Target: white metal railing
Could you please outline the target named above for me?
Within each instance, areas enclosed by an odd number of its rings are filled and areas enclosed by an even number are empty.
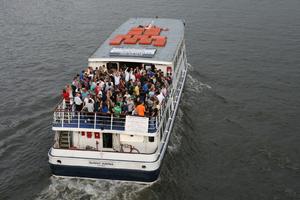
[[[63,105],[62,104],[58,105],[54,112],[53,121],[53,127],[70,128],[82,128],[108,130],[112,130],[125,131],[126,115],[114,116],[116,115],[94,112],[92,113],[80,111],[82,112],[73,111],[72,107],[62,109]],[[157,128],[159,125],[158,117],[148,117],[148,133],[152,133],[156,132]]]

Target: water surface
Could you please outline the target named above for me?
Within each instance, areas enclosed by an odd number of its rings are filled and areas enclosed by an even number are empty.
[[[39,0],[0,0],[0,41],[1,45],[0,58],[0,89],[2,96],[0,103],[0,199],[205,199],[273,199],[300,199],[300,135],[300,68],[300,1],[296,0],[244,0],[240,1],[226,0],[151,0],[128,1],[64,0],[55,1]],[[74,75],[86,66],[88,57],[109,35],[115,29],[130,17],[154,17],[154,16],[186,19],[186,39],[188,62],[192,65],[189,69],[186,85],[159,181],[150,186],[110,181],[95,181],[72,179],[51,179],[47,161],[47,152],[52,144],[53,135],[51,129],[52,112],[60,97],[60,92],[66,83],[69,83]]]

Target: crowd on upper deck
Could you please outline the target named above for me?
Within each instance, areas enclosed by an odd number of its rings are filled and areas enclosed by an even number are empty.
[[[71,85],[68,85],[64,88],[62,93],[63,99],[67,108],[82,112],[90,113],[97,112],[104,114],[114,114],[115,116],[126,115],[151,116],[156,116],[167,94],[169,85],[171,84],[172,80],[170,75],[165,76],[162,70],[158,69],[153,65],[141,65],[128,67],[124,65],[120,67],[107,70],[107,68],[103,65],[94,69],[90,67],[78,74],[74,77]]]

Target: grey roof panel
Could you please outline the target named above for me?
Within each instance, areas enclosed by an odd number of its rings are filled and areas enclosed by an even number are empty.
[[[178,47],[184,36],[184,25],[182,20],[175,19],[153,18],[131,18],[114,31],[109,37],[94,53],[90,58],[94,60],[98,58],[98,59],[115,58],[109,54],[109,53],[112,48],[117,47],[140,49],[151,48],[156,48],[157,50],[153,58],[143,58],[143,60],[151,60],[168,62],[172,62],[174,56]],[[166,31],[162,31],[160,35],[167,36],[167,44],[163,47],[157,47],[150,45],[138,45],[140,44],[132,45],[128,45],[124,44],[118,45],[109,45],[110,40],[114,38],[117,35],[121,34],[125,34],[132,28],[141,25],[145,26],[151,24],[157,26],[164,29],[169,29]],[[126,57],[127,59],[130,58],[137,59],[137,57]]]

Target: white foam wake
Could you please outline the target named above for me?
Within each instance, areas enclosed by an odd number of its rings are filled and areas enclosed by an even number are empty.
[[[192,90],[192,91],[200,93],[204,91],[203,90],[207,89],[211,89],[213,88],[209,85],[205,83],[203,83],[199,80],[195,78],[190,74],[187,75],[187,80],[186,82],[187,86],[187,90]]]
[[[183,128],[182,119],[183,113],[179,105],[176,118],[173,126],[174,126],[171,134],[170,141],[168,145],[168,151],[171,153],[176,153],[180,147],[181,143],[182,133],[182,126]]]
[[[187,86],[186,88],[189,90],[193,90],[197,92],[201,92],[205,89],[211,89],[212,87],[210,85],[203,83],[199,80],[197,78],[193,77],[193,72],[195,71],[193,66],[189,64],[188,65],[188,71],[187,78],[186,82]]]
[[[186,84],[183,92],[183,96],[179,105],[175,122],[171,137],[170,138],[170,142],[168,146],[168,149],[170,153],[176,153],[180,148],[182,136],[184,131],[183,128],[183,115],[182,106],[186,105],[186,103],[191,103],[190,101],[195,97],[196,97],[195,93],[199,94],[200,93],[204,92],[205,90],[209,90],[213,88],[209,85],[201,82],[201,81],[194,77],[196,75],[193,75],[194,68],[189,63],[188,68],[188,72],[186,80]],[[187,93],[189,97],[190,98],[186,99],[185,100],[185,93]]]
[[[67,178],[51,177],[50,179],[51,183],[50,183],[49,187],[42,191],[36,199],[39,200],[45,199],[49,200],[53,199],[67,199],[65,200],[84,199],[95,200],[102,199],[134,199],[138,197],[139,192],[150,186],[132,182],[126,182],[106,180],[95,180],[72,178]]]

